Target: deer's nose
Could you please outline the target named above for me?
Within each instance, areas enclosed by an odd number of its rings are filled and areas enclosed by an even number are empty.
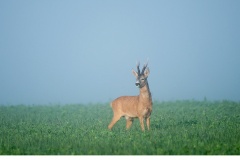
[[[135,85],[138,86],[141,84],[138,82],[136,82]]]

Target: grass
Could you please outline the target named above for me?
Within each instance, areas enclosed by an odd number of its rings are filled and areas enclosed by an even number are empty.
[[[112,110],[108,104],[70,105],[27,106],[22,105],[14,106],[0,106],[0,155],[239,155],[240,151],[240,103],[229,101],[216,101],[218,102],[186,100],[187,101],[158,102],[154,102],[153,111],[151,118],[151,130],[142,133],[138,119],[134,120],[131,130],[125,131],[125,119],[122,119],[114,126],[112,131],[107,131],[107,126],[110,122],[112,118]]]

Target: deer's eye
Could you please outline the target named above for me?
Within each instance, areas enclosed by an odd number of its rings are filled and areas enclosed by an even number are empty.
[[[144,81],[146,79],[142,78],[141,81]]]

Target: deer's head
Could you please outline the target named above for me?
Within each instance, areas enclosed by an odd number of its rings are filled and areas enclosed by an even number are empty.
[[[142,71],[141,72],[139,67],[140,63],[138,61],[137,66],[137,72],[133,70],[132,71],[133,75],[137,78],[136,79],[135,85],[139,88],[140,88],[144,87],[147,83],[147,79],[150,72],[149,68],[147,67],[148,63],[144,64],[143,69],[142,67]]]

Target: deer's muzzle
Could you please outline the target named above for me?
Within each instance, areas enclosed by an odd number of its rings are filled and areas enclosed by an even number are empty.
[[[138,87],[140,86],[140,85],[139,81],[138,81],[134,84]]]

